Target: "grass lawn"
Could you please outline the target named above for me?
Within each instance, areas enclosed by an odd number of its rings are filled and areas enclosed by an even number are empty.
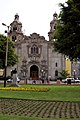
[[[72,101],[70,102],[75,101],[79,101],[80,103],[80,86],[63,86],[49,85],[21,85],[21,87],[29,87],[33,88],[31,87],[36,88],[36,87],[39,88],[49,88],[50,90],[46,92],[42,92],[28,91],[18,91],[4,90],[0,90],[0,97],[5,98],[13,98],[22,99],[26,99],[41,100],[45,100],[60,101]]]
[[[49,91],[45,92],[28,91],[20,91],[4,90],[0,90],[0,98],[13,98],[18,100],[19,99],[35,100],[43,100],[40,102],[44,101],[48,101],[45,105],[45,110],[47,110],[46,107],[47,107],[46,104],[51,105],[47,103],[50,101],[51,103],[51,101],[55,102],[56,101],[63,101],[60,103],[59,102],[59,107],[57,105],[56,110],[60,107],[61,104],[62,107],[64,103],[65,104],[64,102],[67,102],[66,106],[67,108],[67,104],[69,105],[68,101],[69,102],[71,102],[71,106],[73,103],[73,107],[75,108],[76,111],[77,109],[75,107],[75,105],[78,103],[80,106],[80,86],[76,85],[78,86],[69,85],[71,86],[67,85],[58,85],[60,86],[56,85],[22,85],[19,87],[24,88],[22,87],[35,88],[49,88]],[[80,117],[78,118],[57,118],[59,119],[55,118],[40,118],[40,116],[37,117],[31,116],[32,117],[28,116],[30,117],[26,116],[28,117],[24,116],[19,116],[13,115],[13,117],[10,113],[10,115],[4,115],[6,114],[2,115],[0,112],[0,120],[54,120],[52,119],[57,120],[79,120],[80,118]],[[39,103],[34,102],[33,105],[35,104],[35,105]],[[0,87],[3,87],[3,85],[0,85]],[[76,116],[78,114],[76,113],[77,111],[75,112]],[[35,108],[34,106],[33,110],[33,112]],[[36,106],[37,110],[39,109]],[[3,104],[3,103],[1,100],[2,104]],[[5,105],[6,103],[4,101]],[[68,112],[66,111],[65,111],[66,113]],[[71,112],[70,114],[72,114]]]
[[[4,115],[0,115],[0,120],[80,120],[80,119],[64,119],[66,118],[62,119],[61,118],[57,119],[55,119],[51,118],[53,119],[49,118],[44,118],[32,117],[25,117],[23,116],[19,117],[21,116],[16,116]]]

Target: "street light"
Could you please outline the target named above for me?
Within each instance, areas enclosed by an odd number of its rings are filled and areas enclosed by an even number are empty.
[[[42,82],[43,83],[44,83],[43,74],[44,70],[42,68],[41,72],[42,76],[41,74]]]
[[[43,78],[43,69],[41,70],[42,74],[42,80]]]
[[[6,50],[5,63],[5,76],[4,83],[4,87],[6,87],[6,82],[7,70],[7,65],[8,53],[8,37],[7,40],[6,46]],[[4,32],[8,34],[9,32],[9,26],[5,25],[7,24],[2,23],[2,25],[7,27],[7,31]]]
[[[74,69],[73,73],[74,71],[74,80],[76,78],[75,73],[76,71]]]

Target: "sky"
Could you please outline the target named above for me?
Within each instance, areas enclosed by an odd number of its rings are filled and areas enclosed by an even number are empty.
[[[53,15],[55,12],[59,14],[60,10],[59,3],[64,3],[67,1],[65,0],[0,0],[0,33],[3,34],[4,34],[4,31],[8,28],[2,25],[2,23],[5,23],[6,25],[10,25],[10,23],[14,20],[14,16],[17,12],[18,13],[20,22],[22,22],[22,27],[23,25],[22,29],[24,34],[28,36],[33,33],[36,32],[34,33],[40,34],[40,35],[45,37],[46,40],[48,40],[48,33],[50,29],[50,22],[52,21],[53,17]]]

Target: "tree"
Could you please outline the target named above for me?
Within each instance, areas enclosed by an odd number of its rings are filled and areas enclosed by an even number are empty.
[[[64,4],[60,4],[61,9],[57,22],[56,29],[54,35],[54,39],[57,39],[54,42],[54,50],[67,56],[72,60],[75,59],[80,59],[80,0],[69,0]]]
[[[61,78],[64,79],[71,76],[70,75],[68,72],[69,71],[62,70],[62,72],[60,72]]]
[[[8,55],[7,59],[8,57],[7,66],[11,66],[15,65],[18,61],[18,57],[15,52],[14,45],[14,44],[8,37]],[[0,70],[1,68],[4,69],[5,67],[5,63],[6,49],[7,37],[0,34]]]

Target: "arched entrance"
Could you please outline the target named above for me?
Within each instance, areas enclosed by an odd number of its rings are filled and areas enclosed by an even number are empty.
[[[30,78],[33,80],[38,80],[38,75],[39,77],[38,73],[39,75],[39,70],[37,66],[35,65],[34,65],[30,67]]]

